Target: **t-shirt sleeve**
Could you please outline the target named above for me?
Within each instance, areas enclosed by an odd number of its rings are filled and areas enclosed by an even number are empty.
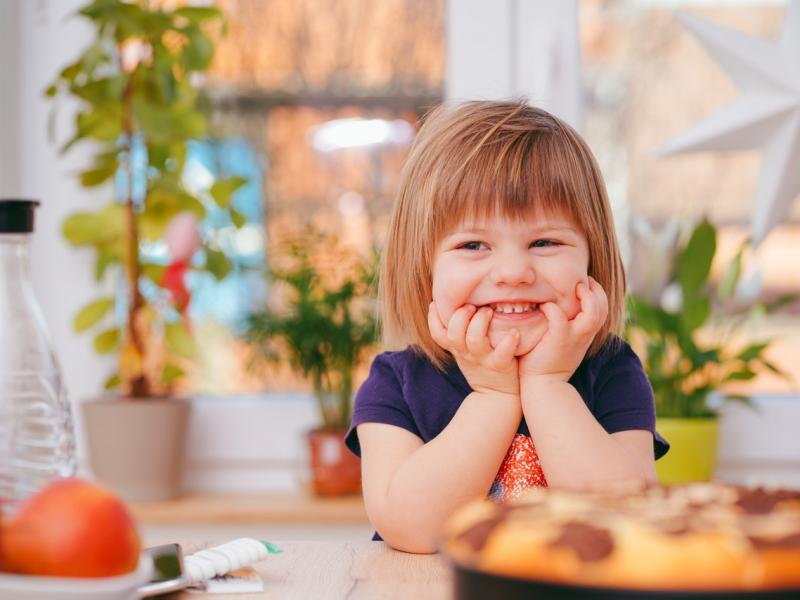
[[[653,391],[640,360],[627,343],[623,343],[621,348],[601,369],[595,384],[595,401],[594,414],[600,423],[608,433],[638,429],[650,431],[654,436],[654,455],[657,460],[669,450],[669,443],[660,436],[655,430],[656,418]]]
[[[395,425],[421,437],[403,393],[403,384],[391,357],[396,353],[382,353],[374,359],[368,376],[356,394],[350,427],[345,437],[345,443],[352,452],[360,457],[361,451],[356,429],[359,424],[371,422]]]

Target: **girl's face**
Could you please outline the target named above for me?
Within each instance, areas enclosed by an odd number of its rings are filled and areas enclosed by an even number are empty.
[[[434,258],[432,292],[441,319],[446,327],[455,310],[466,304],[492,307],[494,311],[488,332],[489,341],[494,348],[511,329],[517,329],[521,335],[516,354],[520,356],[529,352],[547,329],[547,320],[538,307],[544,302],[555,302],[570,320],[578,314],[580,307],[575,288],[580,281],[588,284],[589,251],[587,239],[570,218],[558,213],[535,213],[520,221],[500,217],[479,221],[462,222],[440,242]]]

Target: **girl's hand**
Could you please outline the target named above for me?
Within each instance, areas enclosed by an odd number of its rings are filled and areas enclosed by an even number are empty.
[[[476,311],[476,307],[468,304],[461,307],[454,312],[446,327],[443,323],[434,302],[430,303],[428,317],[429,328],[434,341],[452,354],[470,386],[475,392],[496,392],[519,396],[519,384],[518,361],[514,355],[521,336],[517,330],[513,330],[493,348],[489,341],[487,333],[494,311],[489,307],[483,307]]]
[[[608,312],[608,301],[606,293],[597,281],[590,276],[587,283],[579,282],[576,287],[576,294],[580,304],[580,312],[569,321],[562,309],[556,304],[551,302],[539,306],[548,321],[548,330],[530,352],[519,358],[519,373],[521,378],[546,376],[564,381],[568,381],[583,359],[595,336],[605,322]]]

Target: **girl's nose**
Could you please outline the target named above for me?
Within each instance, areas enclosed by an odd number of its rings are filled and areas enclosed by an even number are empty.
[[[497,255],[492,266],[491,280],[496,285],[519,285],[532,284],[536,278],[534,269],[529,256],[524,256],[507,253],[503,255]]]

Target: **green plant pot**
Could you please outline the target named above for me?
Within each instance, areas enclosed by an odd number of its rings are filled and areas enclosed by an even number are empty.
[[[669,452],[655,463],[659,481],[663,485],[670,485],[710,480],[715,471],[718,441],[719,423],[717,418],[699,418],[695,419],[673,418],[658,418],[656,426],[658,431],[671,445]]]

